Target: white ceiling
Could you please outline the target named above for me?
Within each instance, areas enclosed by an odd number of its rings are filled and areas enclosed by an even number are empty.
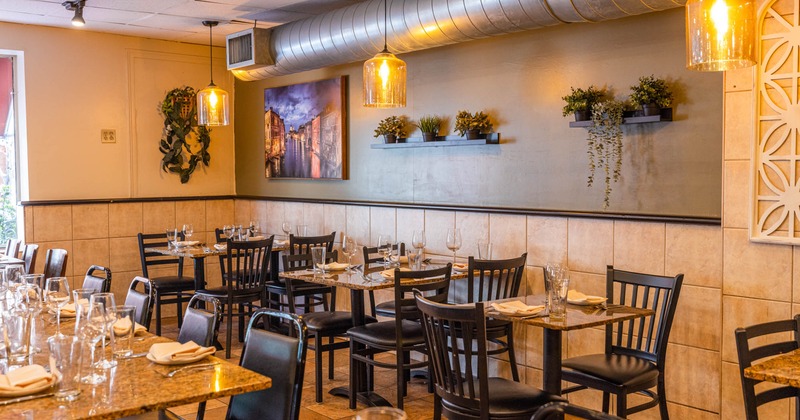
[[[0,0],[0,21],[67,28],[135,36],[208,45],[208,29],[202,25],[202,20],[215,20],[221,22],[213,31],[213,45],[224,48],[226,35],[252,27],[255,19],[259,28],[268,28],[319,14],[360,2],[365,0],[86,0],[83,16],[87,24],[81,28],[75,28],[70,24],[74,13],[62,6],[63,0]]]

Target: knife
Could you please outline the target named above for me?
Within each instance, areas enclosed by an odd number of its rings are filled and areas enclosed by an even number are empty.
[[[56,393],[51,392],[50,393],[38,394],[14,398],[2,401],[0,401],[0,406],[3,406],[15,403],[31,400],[48,397],[52,396]]]

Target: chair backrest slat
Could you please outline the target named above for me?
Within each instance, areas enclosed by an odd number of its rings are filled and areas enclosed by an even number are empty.
[[[153,295],[154,291],[150,282],[147,278],[136,276],[132,281],[129,287],[126,297],[124,305],[135,307],[134,320],[138,323],[149,329],[152,316],[152,306],[154,302]],[[138,284],[142,284],[142,292],[137,289]]]
[[[64,277],[66,273],[68,254],[65,249],[52,248],[47,250],[45,259],[44,276],[45,279],[55,277]]]
[[[111,284],[112,274],[110,269],[99,265],[91,265],[87,271],[83,281],[82,288],[95,290],[97,292],[111,292]],[[96,272],[101,272],[103,275],[97,275]]]
[[[373,263],[383,262],[384,258],[378,251],[378,246],[370,247],[366,247],[366,246],[362,248],[364,263],[366,265]],[[398,255],[402,256],[405,255],[405,244],[402,242],[393,244],[392,249],[397,251],[399,246]]]
[[[195,343],[206,347],[214,345],[217,340],[218,331],[222,315],[221,303],[218,299],[210,296],[197,294],[192,297],[185,312],[182,325],[177,338],[177,342],[184,343],[190,341],[194,341]]]
[[[159,248],[168,246],[168,242],[165,233],[148,234],[140,233],[137,236],[139,245],[140,259],[142,270],[142,276],[149,279],[152,278],[149,272],[148,268],[152,266],[171,265],[175,265],[177,269],[177,277],[183,277],[183,265],[184,259],[181,257],[176,257],[168,256],[154,252],[146,252],[144,248]],[[185,240],[185,235],[180,230],[178,233],[178,240]]]
[[[35,264],[39,246],[38,244],[25,244],[22,254],[22,259],[24,260],[25,264],[26,273],[31,274],[35,268]]]
[[[289,254],[310,254],[311,250],[311,247],[324,246],[327,252],[333,251],[336,232],[335,231],[330,234],[318,236],[297,236],[293,234],[290,234],[289,239]]]
[[[522,282],[527,254],[523,253],[520,257],[502,260],[480,260],[469,256],[468,271],[467,302],[472,302],[503,299],[517,296]]]
[[[227,241],[227,256],[226,260],[227,273],[234,278],[228,279],[227,285],[229,290],[248,290],[260,288],[264,286],[269,277],[269,257],[271,252],[274,236],[270,236],[269,238],[258,241]]]

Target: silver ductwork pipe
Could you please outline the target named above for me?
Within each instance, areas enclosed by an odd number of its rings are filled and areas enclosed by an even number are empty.
[[[598,22],[684,6],[685,0],[386,0],[387,7],[388,45],[392,53],[404,53],[500,35],[567,23]],[[382,50],[384,35],[384,0],[370,0],[321,15],[293,22],[274,28],[270,41],[276,64],[252,70],[232,70],[235,76],[245,82],[325,67],[366,60]]]

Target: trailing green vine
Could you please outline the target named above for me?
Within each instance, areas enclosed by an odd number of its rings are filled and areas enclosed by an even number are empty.
[[[623,134],[621,127],[623,119],[624,105],[621,101],[608,100],[597,103],[593,106],[591,118],[594,124],[589,128],[588,143],[589,166],[590,172],[588,179],[588,187],[593,185],[596,167],[600,166],[604,169],[605,181],[604,203],[602,208],[606,209],[610,205],[611,183],[619,180],[621,171],[622,141]]]
[[[161,164],[163,172],[179,174],[181,183],[187,183],[192,173],[196,170],[199,162],[208,168],[211,157],[208,151],[210,143],[210,130],[203,126],[196,126],[196,101],[195,90],[191,87],[185,86],[180,88],[176,88],[168,92],[161,106],[161,113],[164,118],[164,129],[159,149],[164,155]],[[193,134],[197,141],[189,143]],[[193,148],[198,150],[194,153]]]

